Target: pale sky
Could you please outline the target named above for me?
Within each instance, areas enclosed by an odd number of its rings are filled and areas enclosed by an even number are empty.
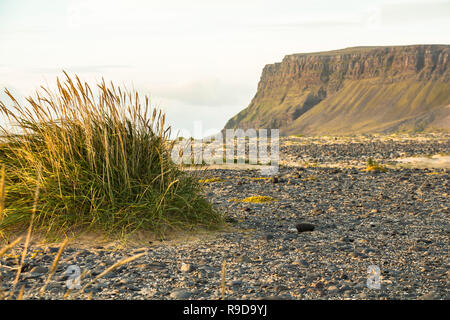
[[[8,87],[19,95],[30,95],[34,89],[47,82],[50,86],[63,69],[93,83],[102,77],[151,96],[153,104],[166,112],[169,123],[176,129],[193,130],[194,121],[202,121],[202,131],[222,129],[227,120],[248,105],[255,93],[263,65],[280,61],[288,54],[338,49],[353,46],[375,45],[450,44],[450,1],[438,0],[391,1],[383,0],[368,1],[356,0],[275,1],[253,0],[183,0],[148,1],[140,0],[78,0],[0,0],[0,88]],[[4,95],[0,93],[0,99],[4,100]]]

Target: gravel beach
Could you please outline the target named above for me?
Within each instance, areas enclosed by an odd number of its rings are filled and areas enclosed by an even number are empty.
[[[221,299],[223,269],[225,270],[225,299],[450,299],[450,262],[449,258],[450,216],[450,166],[419,168],[413,164],[403,165],[395,159],[416,156],[429,158],[433,155],[449,156],[450,150],[450,137],[446,135],[435,136],[395,138],[389,137],[335,138],[284,138],[280,144],[280,166],[278,174],[273,177],[262,176],[259,170],[210,169],[203,171],[212,182],[206,182],[206,195],[224,214],[229,225],[226,229],[197,239],[176,242],[156,240],[146,246],[115,250],[96,244],[83,248],[68,245],[61,257],[59,265],[43,297],[47,299],[63,299],[69,277],[66,272],[70,265],[78,266],[81,273],[87,272],[80,281],[83,285],[119,260],[140,253],[145,253],[142,257],[122,266],[96,281],[86,289],[86,294],[78,297],[85,299],[89,293],[92,299]],[[39,291],[46,279],[58,247],[32,245],[16,290],[24,286],[24,299],[39,299]],[[1,289],[8,291],[14,279],[20,249],[0,259]],[[387,172],[369,172],[364,170],[366,161],[369,157],[386,166]],[[380,288],[368,288],[369,268],[379,269]],[[266,197],[263,203],[245,202],[246,197]],[[311,230],[304,231],[299,224],[313,225]]]

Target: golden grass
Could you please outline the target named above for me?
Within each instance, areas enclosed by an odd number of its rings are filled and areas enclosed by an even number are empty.
[[[252,196],[250,197],[249,197],[242,199],[233,198],[227,201],[234,202],[255,203],[266,203],[274,201],[280,201],[270,196]]]
[[[388,170],[386,167],[381,165],[370,158],[367,161],[367,166],[364,170],[364,171],[369,172],[387,172]]]
[[[14,293],[16,287],[20,277],[25,259],[27,254],[29,243],[30,245],[31,238],[31,234],[33,226],[33,222],[36,214],[37,202],[38,202],[40,186],[41,174],[41,168],[39,168],[37,173],[38,179],[36,186],[34,197],[32,212],[32,213],[28,229],[24,246],[22,253],[20,262],[19,267],[16,274],[16,278],[14,279],[12,287],[9,294],[9,299],[11,298]],[[22,294],[23,296],[23,291]]]
[[[72,291],[71,289],[68,289],[64,296],[65,299],[80,296],[86,289],[96,281],[109,273],[114,270],[120,267],[145,255],[145,252],[120,260],[108,268],[93,279],[87,283],[72,297],[71,297]],[[42,297],[46,290],[48,285],[56,271],[60,258],[68,242],[68,239],[65,239],[61,244],[57,254],[52,264],[51,269],[47,278],[43,286],[39,291],[40,296]],[[0,299],[12,299],[14,294],[18,279],[17,275],[8,294],[5,294],[0,287]],[[0,251],[0,258],[8,251],[16,246],[20,242],[21,238],[18,238],[11,243],[4,247]],[[22,286],[16,298],[18,300],[22,300],[24,297],[24,286]],[[23,264],[23,257],[19,265],[17,274],[20,276]],[[22,252],[22,257],[26,256],[26,245]],[[87,299],[88,300],[92,299],[92,292],[88,294]],[[81,276],[82,277],[88,273],[86,269]]]
[[[18,244],[22,239],[23,238],[19,237],[11,243],[5,246],[1,249],[0,250],[0,258],[4,255],[10,250]]]
[[[218,177],[214,178],[204,179],[199,180],[199,183],[205,183],[203,184],[207,183],[220,182],[224,181],[220,178],[216,178]]]
[[[163,234],[168,230],[198,227],[215,228],[223,222],[221,216],[204,197],[199,179],[183,171],[181,167],[172,161],[171,152],[170,126],[166,126],[164,113],[151,107],[149,98],[141,99],[137,92],[130,92],[113,84],[106,84],[104,80],[98,84],[95,91],[76,76],[72,78],[65,73],[65,81],[57,80],[56,91],[43,87],[23,105],[16,100],[9,91],[5,91],[11,102],[7,105],[0,100],[0,113],[16,130],[1,126],[0,163],[4,190],[0,188],[0,199],[4,199],[0,221],[0,234],[25,230],[32,217],[34,227],[50,238],[60,238],[69,233],[78,233],[82,231],[100,231],[111,236],[123,238],[138,230],[148,230]],[[33,203],[33,191],[39,180],[43,201]],[[38,180],[35,170],[41,167],[41,175]]]
[[[100,105],[93,103],[94,96],[87,84],[83,85],[77,77],[75,84],[69,77],[64,87],[58,80],[59,96],[55,98],[46,88],[42,89],[49,94],[49,99],[38,95],[37,100],[29,98],[32,110],[23,109],[7,90],[7,93],[14,103],[14,109],[18,112],[12,112],[0,101],[0,110],[18,124],[23,132],[17,136],[2,128],[5,140],[0,145],[1,170],[0,185],[0,236],[7,242],[0,250],[0,259],[20,244],[22,236],[9,243],[1,224],[15,215],[19,216],[22,225],[28,226],[24,243],[17,265],[17,271],[9,292],[5,293],[0,285],[0,299],[13,299],[21,276],[25,260],[28,256],[33,232],[39,226],[34,222],[40,222],[39,227],[50,227],[44,224],[46,213],[45,208],[53,210],[57,205],[78,207],[75,212],[83,212],[83,205],[67,202],[81,183],[76,174],[81,172],[92,177],[88,191],[97,183],[103,186],[95,192],[95,196],[113,204],[115,214],[120,214],[118,194],[140,201],[153,192],[159,195],[142,203],[127,203],[136,211],[153,208],[164,223],[177,223],[163,216],[167,204],[175,211],[169,213],[174,217],[183,217],[179,222],[184,224],[184,219],[190,219],[189,212],[196,212],[194,220],[209,226],[210,222],[221,224],[221,218],[204,199],[198,196],[198,183],[180,171],[167,156],[166,144],[167,132],[164,128],[164,117],[154,111],[151,120],[147,120],[136,95],[135,105],[128,107],[129,120],[115,108],[115,103],[126,104],[127,96],[132,102],[132,96],[121,93],[120,88],[107,88],[104,82],[100,85]],[[68,242],[67,237],[61,244],[39,294],[43,296],[56,271],[63,252]],[[110,272],[146,254],[142,253],[118,261],[82,287],[77,296],[96,281]],[[146,172],[152,175],[146,183],[134,185],[133,176],[142,178]],[[25,286],[21,286],[15,299],[22,300],[26,295]],[[27,194],[34,189],[29,200],[14,196]],[[76,184],[68,188],[70,195],[64,194],[67,182]],[[96,159],[96,150],[103,154],[103,159]],[[83,195],[83,203],[95,200]],[[126,227],[133,223],[126,214]],[[198,211],[203,211],[208,217],[198,217]],[[91,223],[103,217],[93,216]],[[70,288],[63,297],[70,298]],[[86,167],[81,168],[77,165],[82,161]],[[54,112],[59,120],[51,119]],[[38,252],[33,252],[31,258],[37,257]],[[61,227],[66,224],[52,221]],[[18,212],[12,213],[13,205]],[[95,202],[89,205],[96,209]],[[91,292],[86,299],[93,298]],[[120,189],[113,187],[116,182]],[[135,194],[133,188],[139,188]],[[84,270],[82,277],[88,273]]]
[[[226,270],[226,261],[224,261],[222,266],[221,275],[221,299],[224,300],[225,300],[225,288]]]
[[[86,288],[94,283],[94,282],[103,277],[112,271],[122,266],[123,265],[135,260],[145,255],[147,253],[145,252],[143,253],[137,254],[133,256],[126,258],[123,259],[117,262],[98,275],[92,280],[90,281],[79,290],[77,294],[82,294]]]
[[[46,281],[43,287],[41,288],[40,293],[41,297],[44,294],[47,287],[57,268],[58,263],[62,253],[68,242],[68,239],[66,238],[61,245],[55,258],[51,268],[50,272]]]

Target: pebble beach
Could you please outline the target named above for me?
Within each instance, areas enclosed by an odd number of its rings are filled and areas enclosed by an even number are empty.
[[[274,299],[304,300],[315,299],[450,299],[450,270],[449,249],[450,227],[450,165],[447,159],[450,152],[450,137],[446,135],[418,137],[305,138],[301,137],[283,138],[280,143],[280,166],[277,175],[269,177],[261,174],[258,168],[233,169],[199,168],[204,177],[205,195],[225,216],[228,225],[221,230],[179,241],[168,239],[155,239],[144,245],[115,249],[102,244],[91,243],[82,247],[68,245],[61,255],[56,271],[42,296],[38,293],[47,278],[59,244],[40,245],[34,244],[30,247],[17,288],[24,287],[24,299],[64,299],[67,288],[69,266],[76,265],[84,276],[80,280],[82,286],[121,259],[142,253],[141,257],[119,267],[96,280],[80,295],[72,298],[161,300],[172,299],[241,299],[245,300]],[[15,277],[21,246],[0,259],[0,288],[7,293]],[[369,269],[378,269],[379,288],[368,287]],[[366,162],[369,157],[385,167],[385,171],[366,171]],[[400,161],[405,158],[422,158],[430,161],[424,164]],[[300,224],[312,225],[312,231],[299,228]]]

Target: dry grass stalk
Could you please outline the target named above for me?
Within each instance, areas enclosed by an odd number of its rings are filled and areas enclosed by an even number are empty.
[[[11,243],[7,245],[1,249],[0,250],[0,258],[7,252],[18,244],[22,239],[22,237],[19,237]]]
[[[37,182],[35,192],[33,205],[32,214],[30,221],[29,226],[27,233],[26,239],[22,253],[19,267],[18,268],[16,276],[9,294],[9,299],[13,296],[16,287],[19,280],[25,259],[27,254],[28,248],[31,238],[31,234],[33,225],[33,221],[36,213],[38,199],[39,197],[39,188],[41,176],[41,170],[39,167],[38,171]]]
[[[4,189],[5,183],[5,165],[2,165],[1,171],[0,186],[0,222],[2,221],[3,215],[2,215],[4,207],[5,197],[5,187]]]
[[[84,292],[85,289],[99,279],[106,275],[110,272],[118,268],[123,265],[135,260],[145,255],[146,253],[144,252],[121,260],[117,262],[98,275],[92,280],[82,287],[77,293],[78,295]]]
[[[23,286],[21,287],[18,295],[17,300],[23,300],[23,296],[25,287],[25,285],[21,285]]]
[[[148,96],[142,104],[139,95],[101,81],[95,93],[76,76],[72,78],[65,72],[65,81],[57,80],[55,91],[42,87],[22,105],[6,90],[9,101],[8,105],[0,100],[0,116],[14,125],[15,130],[0,125],[2,140],[0,147],[0,166],[5,164],[6,180],[4,196],[7,211],[0,220],[0,232],[27,227],[33,202],[29,187],[35,183],[35,168],[40,166],[42,170],[41,197],[44,201],[38,203],[36,218],[33,222],[34,230],[42,231],[48,236],[59,236],[75,230],[88,230],[103,231],[111,235],[123,236],[142,229],[164,233],[166,229],[189,228],[193,226],[216,227],[223,223],[222,217],[202,195],[202,187],[195,178],[185,172],[172,161],[171,148],[174,143],[170,138],[170,126],[166,126],[164,114],[151,107]]]
[[[1,173],[0,188],[0,225],[3,219],[3,214],[5,199],[5,165],[2,165]],[[0,229],[0,236],[4,237],[4,236]]]
[[[72,293],[72,289],[69,288],[65,293],[63,297],[63,299],[65,299],[69,298],[70,294]]]
[[[41,297],[44,293],[47,287],[57,268],[58,263],[62,253],[68,242],[68,239],[66,238],[63,243],[62,243],[56,256],[52,265],[50,272],[46,281],[43,287],[42,287],[40,291],[40,295]]]
[[[224,300],[225,298],[225,284],[226,268],[226,261],[224,261],[222,266],[222,270],[221,275],[222,273],[221,291],[222,297],[221,299]]]

